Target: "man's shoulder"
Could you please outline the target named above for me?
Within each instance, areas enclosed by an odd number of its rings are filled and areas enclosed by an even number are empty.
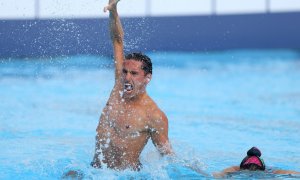
[[[112,90],[111,91],[108,101],[109,104],[115,104],[119,103],[122,99],[122,90],[119,86],[121,85],[115,84]]]
[[[157,130],[161,131],[165,129],[168,129],[164,127],[168,127],[168,119],[164,112],[157,106],[155,108],[151,109],[151,112],[149,112],[149,126],[154,129]]]
[[[164,118],[165,120],[166,116],[165,114],[157,105],[156,108],[152,111],[154,112],[152,112],[154,117]]]
[[[146,96],[148,97],[144,100],[145,104],[144,102],[144,107],[149,111],[151,111],[148,113],[154,114],[158,114],[163,113],[162,111],[158,106],[154,100],[149,96]]]
[[[164,112],[160,109],[156,103],[152,100],[147,106],[148,113],[150,117],[150,120],[161,121],[167,121],[167,117]]]

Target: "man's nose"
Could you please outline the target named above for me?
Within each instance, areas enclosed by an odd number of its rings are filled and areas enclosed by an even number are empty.
[[[125,78],[126,80],[130,80],[131,78],[131,74],[129,72],[125,74]]]

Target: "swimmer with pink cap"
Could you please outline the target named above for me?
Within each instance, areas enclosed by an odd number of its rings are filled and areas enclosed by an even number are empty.
[[[261,154],[260,150],[258,148],[254,147],[252,147],[252,148],[248,150],[247,155],[242,161],[240,164],[240,169],[245,170],[252,170],[252,171],[256,170],[260,170],[264,171],[265,169],[265,165],[263,159],[260,158]]]
[[[253,171],[265,171],[266,169],[265,163],[261,157],[262,154],[260,150],[256,147],[253,147],[247,151],[247,155],[242,161],[240,164],[240,166],[234,166],[227,168],[220,172],[217,172],[213,173],[213,176],[216,177],[223,177],[230,173],[232,173],[244,170]],[[274,170],[270,172],[276,174],[300,174],[300,172],[293,171],[287,170]]]

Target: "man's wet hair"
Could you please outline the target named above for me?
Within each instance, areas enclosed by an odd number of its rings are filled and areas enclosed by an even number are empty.
[[[127,54],[125,57],[125,60],[133,60],[142,62],[142,70],[144,70],[145,74],[150,74],[148,73],[152,74],[152,63],[150,58],[146,55],[142,53],[138,52],[134,52],[134,53]]]

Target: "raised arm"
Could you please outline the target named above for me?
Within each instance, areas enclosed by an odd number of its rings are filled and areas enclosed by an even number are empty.
[[[115,70],[115,78],[116,82],[114,83],[119,84],[120,82],[121,76],[123,63],[124,59],[123,44],[124,34],[121,22],[118,15],[117,8],[117,3],[121,0],[109,0],[109,5],[104,8],[104,12],[109,11],[110,15],[109,14],[110,24],[110,34],[113,45],[114,56]]]

